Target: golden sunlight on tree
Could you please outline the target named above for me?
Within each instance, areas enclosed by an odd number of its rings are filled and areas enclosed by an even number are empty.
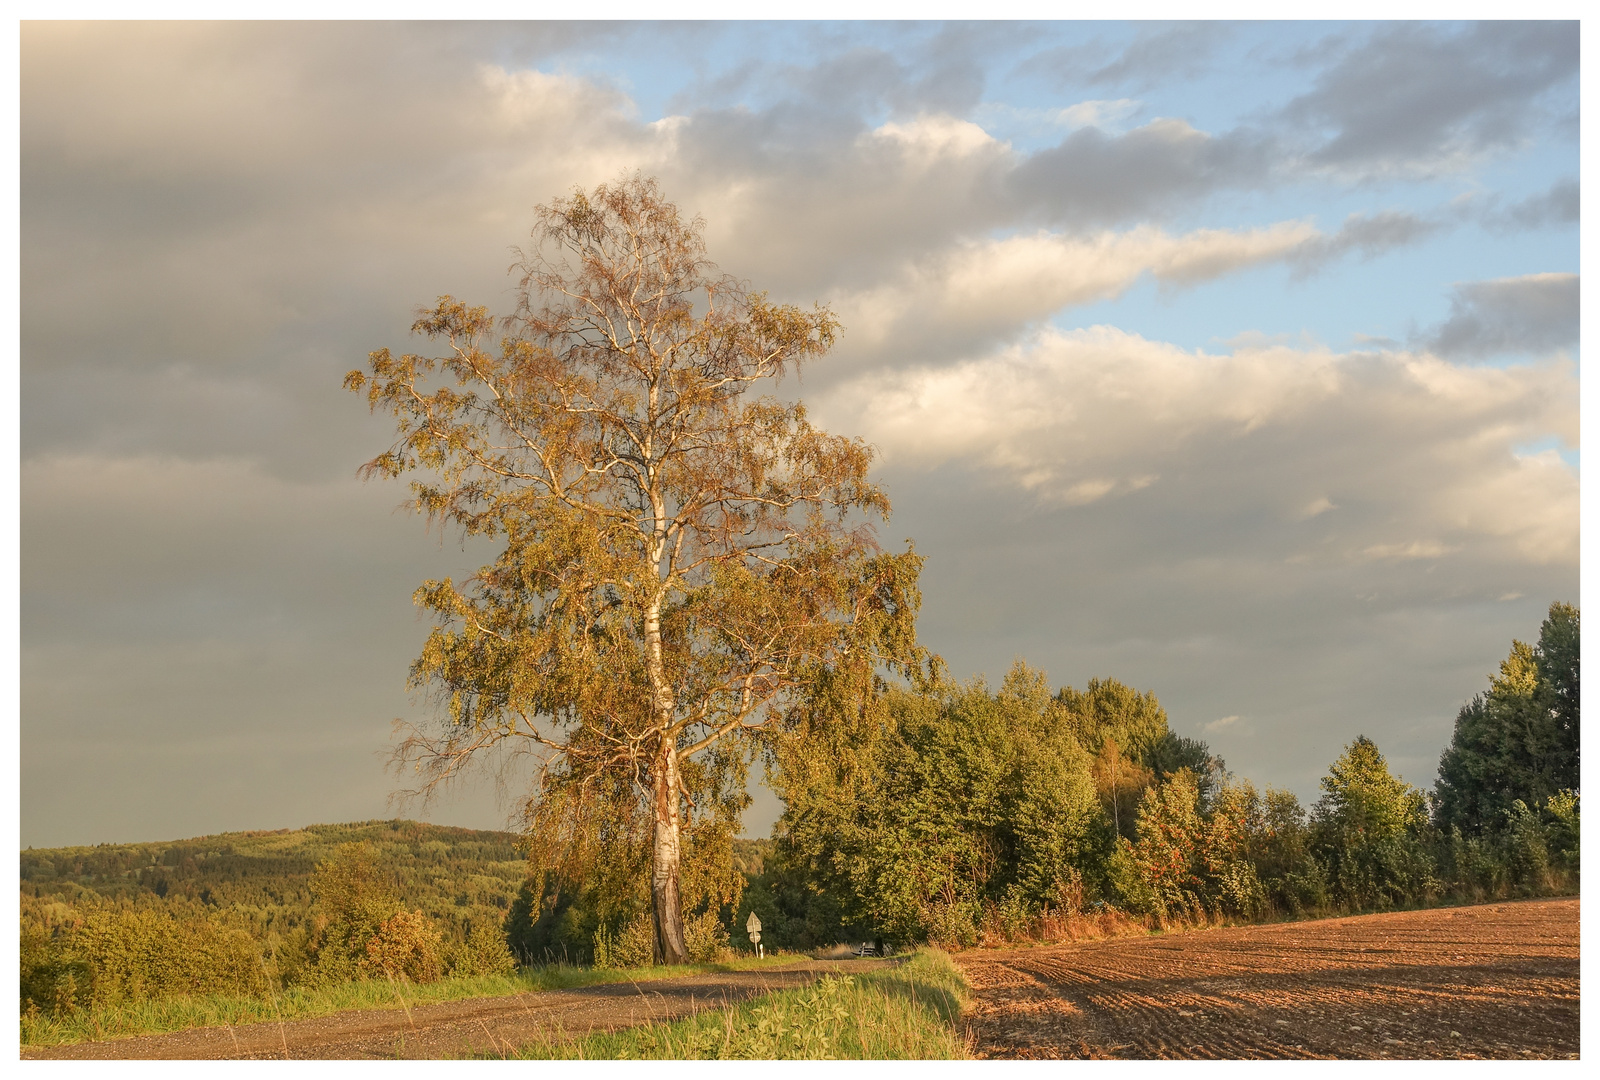
[[[635,175],[541,206],[531,248],[520,256],[519,302],[497,341],[489,311],[444,297],[412,329],[445,347],[439,357],[372,352],[368,372],[352,371],[345,385],[397,419],[398,440],[364,468],[369,477],[418,473],[411,507],[430,520],[501,545],[493,563],[466,582],[428,581],[414,599],[439,622],[411,670],[412,687],[436,692],[445,708],[438,728],[414,731],[397,750],[430,792],[492,747],[527,749],[543,758],[528,817],[545,844],[634,846],[648,867],[658,960],[687,962],[680,883],[685,832],[698,816],[737,821],[750,733],[781,728],[785,707],[836,665],[879,662],[912,649],[918,557],[881,552],[866,519],[888,515],[888,499],[868,478],[870,447],[811,427],[804,408],[755,391],[828,350],[840,327],[830,311],[775,304],[720,272],[705,257],[702,220],[685,221],[652,180]]]

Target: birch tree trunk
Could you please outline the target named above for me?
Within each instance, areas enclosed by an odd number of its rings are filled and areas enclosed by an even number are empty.
[[[651,885],[657,961],[666,964],[686,964],[690,961],[684,938],[680,895],[681,827],[678,755],[673,736],[664,734],[661,739],[657,760],[653,770],[655,815],[653,844]]]

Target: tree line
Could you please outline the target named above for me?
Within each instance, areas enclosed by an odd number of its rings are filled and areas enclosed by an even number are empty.
[[[843,735],[822,722],[775,752],[785,809],[775,831],[775,851],[743,900],[778,940],[804,946],[849,937],[970,944],[1036,936],[1042,920],[1117,911],[1159,925],[1351,912],[1576,890],[1579,865],[1577,739],[1579,612],[1556,602],[1533,647],[1518,641],[1485,692],[1463,706],[1431,793],[1396,778],[1374,740],[1359,736],[1329,765],[1318,800],[1306,808],[1293,793],[1237,778],[1202,742],[1175,737],[1157,701],[1110,680],[1050,693],[1044,675],[1018,663],[995,692],[980,680],[915,692],[892,690],[876,701],[876,722]]]

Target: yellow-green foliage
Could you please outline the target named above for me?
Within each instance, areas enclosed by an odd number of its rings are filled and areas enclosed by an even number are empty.
[[[309,944],[310,963],[301,980],[310,983],[333,983],[377,975],[392,978],[403,975],[421,983],[440,977],[440,936],[420,912],[406,912],[383,879],[370,848],[364,843],[342,844],[331,857],[318,865],[309,885],[321,908],[314,935]]]
[[[437,923],[448,942],[464,941],[474,925],[500,922],[528,872],[516,835],[395,820],[312,826],[296,830],[228,833],[186,840],[22,851],[21,887],[24,913],[54,904],[82,905],[99,899],[170,909],[176,915],[224,910],[239,916],[263,940],[274,933],[284,938],[314,922],[315,912],[310,880],[315,868],[345,843],[366,843],[401,906],[422,912]]]
[[[267,976],[256,940],[242,927],[230,924],[222,917],[179,919],[159,910],[100,907],[87,911],[69,933],[54,938],[39,926],[23,927],[21,969],[23,1010],[73,1013],[82,1008],[170,995],[219,993],[252,994],[266,990]]]
[[[651,964],[654,954],[654,930],[652,916],[649,912],[643,912],[633,918],[614,933],[602,924],[594,933],[593,967],[605,969],[621,969],[645,967]]]
[[[515,969],[503,932],[504,912],[527,870],[512,836],[397,821],[314,827],[293,832],[228,834],[181,842],[24,851],[22,858],[22,926],[21,1007],[25,1013],[69,1018],[81,1010],[179,995],[254,995],[298,984],[334,985],[355,979],[401,976],[414,983],[448,972],[485,976]]]
[[[509,947],[504,931],[497,925],[485,922],[473,925],[465,941],[452,952],[450,965],[453,973],[462,976],[485,976],[507,974],[516,970],[517,963]]]
[[[627,1030],[574,1039],[557,1035],[520,1049],[515,1057],[538,1059],[609,1059],[900,1060],[959,1059],[966,1056],[957,1026],[967,987],[946,953],[924,949],[891,970],[851,976],[826,976],[809,987],[774,993],[740,1005],[714,1010],[671,1024],[654,1023]]]
[[[402,910],[385,920],[365,946],[365,955],[359,963],[364,974],[403,979],[413,983],[435,982],[442,974],[440,935],[419,912],[409,912]]]

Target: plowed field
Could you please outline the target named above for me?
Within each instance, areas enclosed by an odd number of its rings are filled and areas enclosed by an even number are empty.
[[[974,991],[967,1022],[979,1056],[997,1058],[1341,1058],[1567,1058],[1579,1052],[1579,904],[1575,898],[1429,910],[1003,951],[972,951],[956,956]]]

